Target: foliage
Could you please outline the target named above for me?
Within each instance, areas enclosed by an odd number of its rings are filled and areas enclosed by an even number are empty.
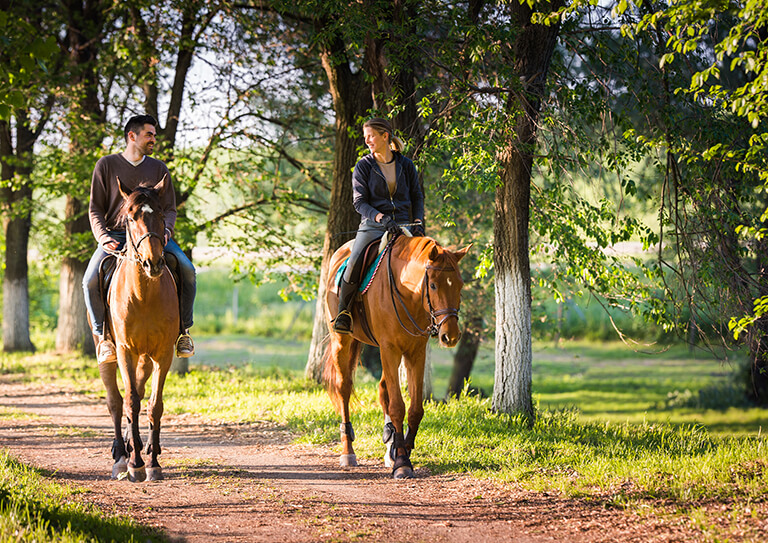
[[[48,73],[48,65],[57,49],[55,35],[41,35],[19,12],[18,3],[13,3],[13,9],[0,10],[0,90],[0,120],[10,120],[12,108],[23,108],[28,103],[31,85],[39,80],[40,76]]]
[[[303,301],[284,301],[283,291],[290,287],[290,283],[275,281],[256,285],[244,278],[234,278],[223,269],[208,269],[198,273],[198,294],[196,298],[196,333],[213,334],[241,334],[265,338],[280,338],[300,340],[308,340],[311,336],[313,306]]]
[[[531,206],[531,257],[536,265],[532,267],[534,298],[550,297],[559,302],[574,296],[588,295],[604,306],[642,316],[648,322],[670,330],[675,325],[663,300],[654,295],[663,270],[638,258],[612,251],[613,247],[631,241],[640,243],[646,251],[658,241],[658,236],[634,214],[643,206],[631,166],[643,156],[636,146],[625,148],[614,146],[599,127],[606,129],[608,103],[585,66],[573,61],[570,37],[586,30],[591,23],[586,15],[563,23],[565,37],[553,65],[549,101],[544,104],[538,129],[540,145],[536,155]],[[506,128],[514,123],[514,113],[506,110],[504,82],[512,80],[510,69],[517,60],[511,48],[516,31],[496,4],[490,3],[476,20],[458,5],[448,14],[432,14],[452,23],[430,51],[436,69],[430,84],[449,90],[426,95],[420,105],[431,127],[420,161],[440,171],[440,179],[430,186],[441,203],[435,222],[458,227],[481,246],[476,278],[491,278],[493,261],[491,196],[499,182],[501,144]],[[591,199],[584,189],[594,188],[599,195]],[[602,59],[614,66],[624,59]]]

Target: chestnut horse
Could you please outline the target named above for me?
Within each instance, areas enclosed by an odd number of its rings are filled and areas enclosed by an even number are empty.
[[[362,298],[355,303],[352,335],[335,333],[330,325],[338,310],[338,289],[335,284],[336,273],[351,252],[352,241],[339,248],[331,258],[326,301],[326,315],[331,333],[325,361],[325,378],[331,400],[342,419],[340,428],[342,448],[340,466],[357,466],[356,458],[352,445],[354,435],[349,412],[349,402],[353,389],[354,374],[362,343],[380,346],[382,375],[379,385],[379,400],[385,419],[383,438],[386,445],[385,465],[392,468],[395,479],[413,477],[413,467],[409,457],[423,413],[423,383],[427,343],[430,335],[438,336],[441,346],[452,347],[459,341],[458,314],[463,283],[457,265],[470,247],[452,253],[430,238],[399,235],[384,254],[375,275]],[[410,402],[407,433],[404,433],[405,404],[401,394],[399,371],[401,360],[405,365]],[[360,310],[366,315],[361,320]]]
[[[160,425],[163,408],[162,394],[165,380],[173,359],[175,340],[179,332],[179,308],[175,282],[163,258],[165,224],[159,197],[168,188],[165,176],[154,188],[139,186],[132,193],[117,180],[120,192],[124,200],[119,214],[126,226],[126,248],[113,275],[108,296],[108,326],[116,346],[117,358],[126,396],[124,403],[117,384],[115,363],[100,364],[100,373],[107,390],[107,401],[115,432],[112,453],[115,462],[112,475],[114,479],[127,470],[130,481],[162,480],[162,470],[158,462]],[[139,426],[140,402],[144,397],[146,385],[151,376],[151,393],[147,406],[150,434],[146,450],[150,464],[146,467],[141,455],[142,443]],[[121,431],[123,410],[125,410],[128,427],[124,438]]]

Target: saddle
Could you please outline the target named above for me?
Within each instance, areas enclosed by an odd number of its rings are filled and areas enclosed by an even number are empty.
[[[104,302],[105,310],[105,319],[109,319],[109,299],[108,295],[111,281],[118,266],[118,258],[112,254],[108,254],[102,260],[99,267],[99,277],[100,293]],[[182,280],[181,282],[180,267],[178,261],[174,255],[169,253],[165,253],[166,266],[170,272],[175,284],[180,307],[181,309]],[[105,330],[107,330],[107,324],[105,321]],[[180,319],[180,327],[182,326]]]
[[[373,345],[378,346],[379,344],[371,330],[363,303],[359,303],[361,295],[366,293],[378,271],[384,256],[388,250],[391,250],[390,238],[386,233],[381,240],[372,241],[365,249],[362,256],[363,264],[359,276],[352,279],[359,284],[358,293],[355,299],[356,303],[351,304],[353,319],[359,322],[364,333]],[[342,279],[349,262],[349,257],[340,266],[334,278],[333,286],[338,295]]]
[[[377,272],[385,252],[386,246],[381,247],[380,239],[369,244],[366,248],[362,256],[363,262],[359,276],[352,279],[359,285],[358,290],[362,295],[366,292]],[[341,286],[341,281],[349,262],[349,258],[346,258],[337,271],[334,281],[334,285],[337,289]]]

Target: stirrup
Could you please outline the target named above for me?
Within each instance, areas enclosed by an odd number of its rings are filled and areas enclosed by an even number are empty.
[[[341,311],[333,321],[333,330],[338,333],[345,334],[352,334],[352,326],[353,322],[351,313],[347,309]],[[342,322],[338,322],[341,317],[347,317],[346,319],[342,319]]]
[[[194,344],[190,335],[186,333],[182,333],[184,334],[180,334],[176,341],[175,346],[175,354],[177,358],[188,358],[195,355]]]

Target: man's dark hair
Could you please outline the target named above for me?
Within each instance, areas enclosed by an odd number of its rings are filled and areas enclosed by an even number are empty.
[[[149,115],[137,115],[130,118],[126,124],[124,130],[124,138],[127,143],[129,132],[133,132],[138,135],[145,124],[150,124],[157,129],[157,122],[153,116]]]

